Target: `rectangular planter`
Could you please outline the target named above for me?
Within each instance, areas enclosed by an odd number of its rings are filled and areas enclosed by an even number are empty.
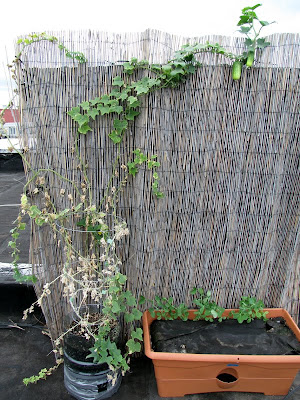
[[[283,395],[287,394],[300,368],[300,355],[240,355],[206,354],[170,353],[156,352],[151,349],[150,326],[154,319],[147,310],[143,315],[144,344],[146,356],[153,360],[158,391],[160,397],[179,397],[189,394],[216,392],[258,392],[267,395]],[[286,310],[278,308],[279,309],[265,309],[268,313],[267,318],[283,317],[287,325],[294,333],[300,342],[300,330]],[[194,310],[189,310],[189,319],[194,319]],[[232,310],[228,309],[223,313],[225,317]],[[222,379],[229,376],[233,379]]]

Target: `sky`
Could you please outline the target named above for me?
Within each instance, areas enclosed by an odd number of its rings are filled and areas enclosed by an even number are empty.
[[[150,28],[187,37],[199,36],[209,34],[232,36],[238,36],[236,25],[242,8],[255,5],[259,1],[245,0],[168,0],[125,0],[91,0],[87,1],[69,0],[52,0],[46,3],[39,0],[14,0],[11,4],[8,0],[1,4],[0,45],[0,108],[9,102],[11,94],[9,93],[10,81],[6,65],[11,62],[14,56],[14,43],[17,38],[33,32],[72,30],[88,30],[114,32],[141,32]],[[287,32],[294,33],[300,33],[300,0],[262,0],[262,5],[256,11],[261,20],[277,22],[265,28],[263,36],[275,33]]]

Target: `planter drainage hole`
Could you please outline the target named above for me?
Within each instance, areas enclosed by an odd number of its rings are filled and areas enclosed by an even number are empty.
[[[106,390],[107,388],[107,382],[100,384],[97,385],[98,390],[98,394],[99,393]]]
[[[220,373],[216,378],[220,381],[226,383],[231,383],[237,381],[237,377],[236,377],[229,373]]]

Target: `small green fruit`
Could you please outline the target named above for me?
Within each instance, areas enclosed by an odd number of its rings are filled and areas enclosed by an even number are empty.
[[[233,80],[239,80],[241,76],[242,67],[242,63],[240,61],[236,61],[233,63],[232,70],[232,76]]]
[[[249,51],[248,53],[247,62],[246,60],[246,65],[247,67],[251,67],[253,63],[254,59],[254,53],[253,51]]]

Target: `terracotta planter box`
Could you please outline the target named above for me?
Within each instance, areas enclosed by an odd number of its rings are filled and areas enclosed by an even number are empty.
[[[267,395],[286,395],[292,383],[300,368],[300,355],[244,355],[172,353],[156,352],[151,349],[150,326],[154,319],[147,310],[143,315],[144,344],[146,356],[152,359],[154,366],[158,392],[161,397],[179,397],[189,394],[216,392],[258,392]],[[287,325],[294,333],[300,342],[300,330],[286,310],[282,309],[264,309],[269,312],[268,318],[283,317]],[[189,320],[194,318],[194,310],[189,310]],[[231,382],[223,379],[225,377],[232,377]],[[228,315],[231,310],[227,309],[223,315]]]

